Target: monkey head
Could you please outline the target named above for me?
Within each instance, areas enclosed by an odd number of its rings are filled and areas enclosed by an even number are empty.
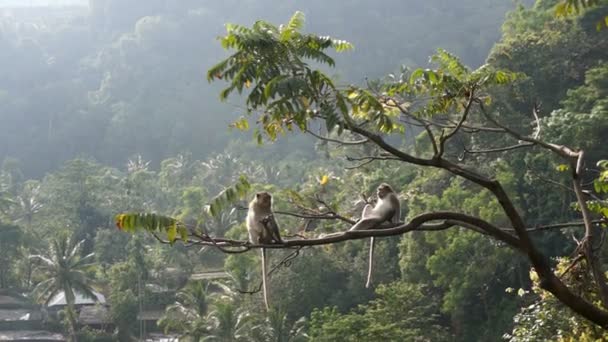
[[[265,192],[260,192],[256,193],[256,201],[259,206],[262,207],[266,208],[270,208],[272,203],[272,197],[270,193],[263,191]]]
[[[394,193],[394,191],[390,185],[386,183],[383,183],[379,185],[377,189],[377,194],[378,198],[382,199],[386,197],[388,194],[393,193]]]

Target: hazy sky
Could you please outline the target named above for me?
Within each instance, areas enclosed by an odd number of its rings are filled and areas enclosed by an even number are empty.
[[[0,7],[19,7],[42,6],[52,6],[75,5],[81,5],[88,6],[88,0],[0,0]]]

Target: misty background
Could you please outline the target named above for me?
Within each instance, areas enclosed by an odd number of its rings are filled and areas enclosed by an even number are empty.
[[[472,67],[481,65],[499,36],[505,13],[516,5],[510,1],[417,1],[305,1],[251,0],[207,1],[185,0],[176,1],[158,0],[24,1],[2,0],[0,5],[0,160],[16,158],[27,177],[39,177],[67,160],[81,156],[91,156],[100,162],[115,166],[122,165],[137,153],[155,165],[168,156],[188,152],[201,159],[215,152],[221,152],[235,138],[250,139],[250,135],[228,131],[228,123],[244,112],[237,99],[222,104],[217,96],[220,85],[210,85],[205,78],[205,71],[226,54],[215,37],[223,33],[226,22],[249,25],[258,19],[284,23],[297,9],[307,14],[306,31],[327,34],[353,42],[356,50],[337,56],[337,69],[329,71],[344,83],[365,84],[365,78],[374,79],[396,70],[402,65],[425,66],[429,57],[439,46],[455,54]],[[313,145],[304,142],[295,144],[300,148],[308,148]]]

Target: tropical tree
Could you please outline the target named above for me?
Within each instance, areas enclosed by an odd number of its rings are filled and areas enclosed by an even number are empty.
[[[202,341],[231,342],[244,341],[249,341],[249,334],[253,317],[249,311],[238,302],[237,293],[225,285],[217,284],[220,287],[221,291],[215,294],[208,316],[209,326],[209,334]]]
[[[293,342],[304,341],[308,341],[308,336],[305,331],[306,325],[306,319],[303,317],[295,321],[290,321],[287,316],[286,312],[280,309],[273,309],[266,314],[261,316],[261,320],[251,328],[250,338],[255,341]]]
[[[208,317],[209,303],[208,285],[201,281],[197,281],[190,283],[178,293],[176,302],[166,308],[164,316],[159,320],[158,325],[164,328],[165,332],[174,331],[180,333],[180,338],[184,338],[187,341],[198,341],[209,333],[210,329]]]
[[[250,313],[233,301],[229,300],[219,300],[213,304],[212,309],[209,314],[210,326],[211,324],[210,334],[203,339],[205,341],[229,342],[246,341],[250,340],[248,336],[250,327]]]
[[[490,246],[496,248],[507,246],[524,257],[535,270],[541,287],[575,312],[602,327],[608,327],[608,285],[594,246],[600,245],[598,227],[607,222],[592,215],[585,192],[594,191],[583,180],[588,178],[584,149],[577,144],[576,148],[541,139],[542,124],[538,106],[529,106],[533,115],[525,120],[532,124],[514,129],[503,122],[504,116],[493,104],[491,95],[495,89],[509,84],[523,77],[519,74],[499,69],[487,64],[473,70],[464,65],[457,57],[441,49],[432,57],[433,69],[405,70],[378,83],[371,82],[365,87],[352,86],[342,87],[310,62],[334,66],[334,61],[325,51],[331,48],[341,51],[351,48],[349,43],[329,37],[301,33],[304,16],[297,12],[286,24],[279,27],[260,20],[250,28],[237,25],[227,25],[227,33],[221,40],[223,47],[236,51],[208,71],[208,79],[228,82],[228,86],[219,95],[224,101],[232,92],[245,93],[247,110],[233,126],[248,130],[250,117],[257,125],[253,133],[256,141],[277,140],[281,135],[297,130],[340,146],[366,146],[366,155],[352,160],[361,164],[390,161],[387,167],[395,165],[409,165],[440,170],[461,181],[459,186],[473,189],[496,207],[496,212],[461,212],[457,206],[441,211],[433,210],[411,215],[406,222],[394,227],[369,231],[348,232],[315,239],[291,239],[276,247],[288,248],[321,245],[376,236],[393,236],[415,231],[440,231],[458,227],[499,240]],[[561,162],[560,170],[568,170],[568,180],[576,205],[575,222],[561,222],[539,227],[518,207],[517,198],[508,187],[499,169],[488,167],[478,155],[515,153],[530,148]],[[577,229],[581,237],[575,247],[576,254],[588,261],[585,265],[597,288],[601,304],[589,301],[576,287],[566,285],[555,272],[554,266],[537,241],[531,237],[532,232],[566,228]],[[119,227],[130,230],[139,226],[153,231],[164,230],[171,241],[175,239],[175,231],[181,224],[170,218],[133,217],[128,215],[119,217]],[[244,250],[264,247],[231,240],[218,241],[210,236],[191,234],[188,238],[199,244]],[[349,224],[354,222],[336,212],[341,206],[324,204],[321,209],[294,214],[310,218],[337,219]],[[510,145],[499,145],[481,149],[466,147],[480,136],[495,137],[491,142],[512,141]],[[415,148],[400,146],[394,136],[402,136],[413,129],[418,134]],[[320,134],[310,131],[320,123],[325,125]]]
[[[30,258],[38,262],[37,269],[44,280],[37,284],[33,291],[38,301],[45,304],[56,295],[60,293],[64,293],[67,306],[66,317],[68,321],[69,333],[73,341],[76,335],[77,325],[77,321],[75,309],[75,294],[77,293],[90,298],[97,299],[91,286],[92,282],[89,273],[94,265],[94,254],[90,254],[82,256],[81,251],[84,241],[75,242],[66,235],[62,235],[51,241],[48,254],[46,255],[31,255]]]
[[[444,316],[440,312],[436,298],[437,294],[433,289],[418,285],[401,282],[395,282],[386,286],[382,285],[376,291],[379,297],[347,314],[342,314],[334,307],[327,307],[322,310],[315,310],[311,316],[309,332],[313,341],[368,341],[375,340],[398,341],[444,341],[450,339]]]
[[[556,15],[560,17],[564,17],[570,15],[577,15],[585,10],[596,7],[605,2],[601,0],[562,0],[555,6],[555,11]],[[597,21],[596,25],[597,31],[608,26],[608,16],[604,16],[601,20]]]

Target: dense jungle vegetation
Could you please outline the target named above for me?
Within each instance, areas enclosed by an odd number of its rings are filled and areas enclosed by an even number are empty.
[[[319,1],[75,0],[26,6],[14,1],[0,2],[0,291],[18,293],[43,306],[62,291],[68,304],[58,316],[45,319],[45,329],[63,333],[70,341],[132,341],[154,332],[194,341],[608,341],[608,248],[605,243],[608,214],[608,1],[563,0],[511,1],[497,0]],[[268,250],[271,310],[265,310],[262,299],[259,246],[249,245],[245,222],[247,204],[257,191],[270,191],[285,244]],[[401,223],[357,234],[341,234],[360,218],[363,203],[383,181],[393,186],[401,201]],[[95,290],[107,297],[108,322],[104,329],[91,328],[79,320],[73,293],[91,295]],[[365,288],[370,236],[376,236],[374,286]],[[162,313],[152,327],[139,322],[145,310]]]

